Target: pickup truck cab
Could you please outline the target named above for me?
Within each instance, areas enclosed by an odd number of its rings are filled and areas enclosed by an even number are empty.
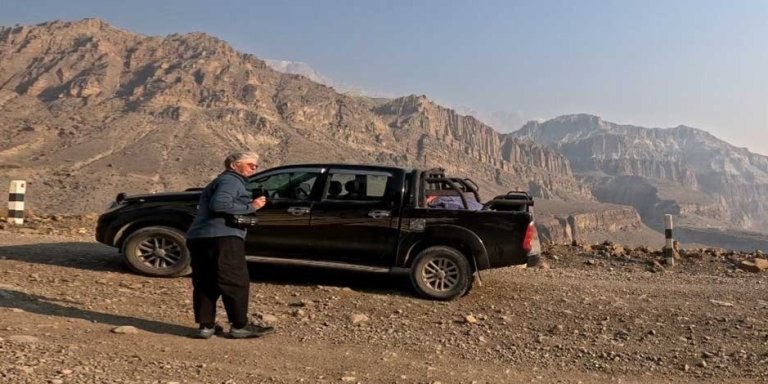
[[[382,166],[338,164],[298,164],[269,169],[249,177],[247,190],[267,196],[268,204],[257,213],[259,224],[247,231],[246,252],[248,261],[335,268],[382,273],[408,272],[416,292],[431,299],[450,300],[465,294],[471,287],[474,275],[485,269],[537,262],[541,250],[533,219],[533,201],[526,192],[514,192],[494,198],[479,210],[434,208],[427,205],[428,196],[452,196],[469,209],[469,202],[480,202],[477,185],[472,180],[446,176],[442,169],[421,170]],[[98,220],[96,237],[99,242],[118,248],[128,266],[136,272],[156,276],[178,276],[189,272],[190,255],[185,245],[185,233],[196,213],[200,189],[196,188],[181,192],[126,196],[120,193],[109,209]]]

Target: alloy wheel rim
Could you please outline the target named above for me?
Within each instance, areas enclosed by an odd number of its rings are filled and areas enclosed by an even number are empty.
[[[179,244],[172,240],[162,237],[157,236],[148,238],[140,243],[137,250],[137,256],[143,264],[151,267],[160,269],[170,267],[178,263],[182,256],[182,250]]]
[[[460,274],[458,265],[450,259],[442,257],[438,257],[427,262],[422,269],[422,280],[433,290],[441,292],[449,291],[454,288],[459,284],[459,280]]]

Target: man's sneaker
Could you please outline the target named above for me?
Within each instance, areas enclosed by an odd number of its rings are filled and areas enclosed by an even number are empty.
[[[260,337],[274,332],[274,327],[270,326],[261,326],[253,324],[249,324],[241,328],[231,328],[229,334],[230,337],[235,339],[254,338]]]
[[[216,323],[213,328],[200,328],[193,333],[190,337],[198,339],[208,339],[215,335],[222,335],[224,332],[223,327]]]

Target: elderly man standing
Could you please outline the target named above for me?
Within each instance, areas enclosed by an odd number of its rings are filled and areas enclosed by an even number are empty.
[[[207,339],[216,334],[222,334],[223,330],[215,321],[217,300],[221,297],[229,321],[231,325],[229,336],[233,338],[254,338],[273,332],[273,327],[263,327],[248,323],[249,286],[250,282],[245,255],[245,240],[246,230],[228,226],[226,216],[234,214],[251,214],[262,208],[266,203],[266,197],[252,198],[246,187],[246,178],[254,174],[258,166],[258,155],[251,152],[235,152],[226,157],[224,164],[225,170],[204,188],[199,201],[197,214],[187,233],[187,245],[191,255],[193,294],[193,306],[195,321],[200,327],[191,337]]]

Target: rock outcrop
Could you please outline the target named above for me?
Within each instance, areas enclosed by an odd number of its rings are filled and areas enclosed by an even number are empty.
[[[646,229],[638,213],[633,207],[613,204],[583,203],[578,207],[572,206],[565,202],[548,202],[539,204],[545,213],[537,213],[535,220],[540,239],[546,243],[563,244],[570,244],[574,242],[589,242],[599,240],[599,236],[611,236],[623,232],[630,232]]]
[[[557,149],[569,159],[575,176],[590,186],[595,196],[601,201],[634,206],[646,222],[657,227],[663,214],[669,213],[678,215],[681,221],[692,223],[697,221],[714,227],[768,232],[768,158],[728,144],[701,130],[683,126],[667,129],[647,128],[609,123],[596,116],[584,115],[569,115],[543,122],[531,122],[511,135]]]

